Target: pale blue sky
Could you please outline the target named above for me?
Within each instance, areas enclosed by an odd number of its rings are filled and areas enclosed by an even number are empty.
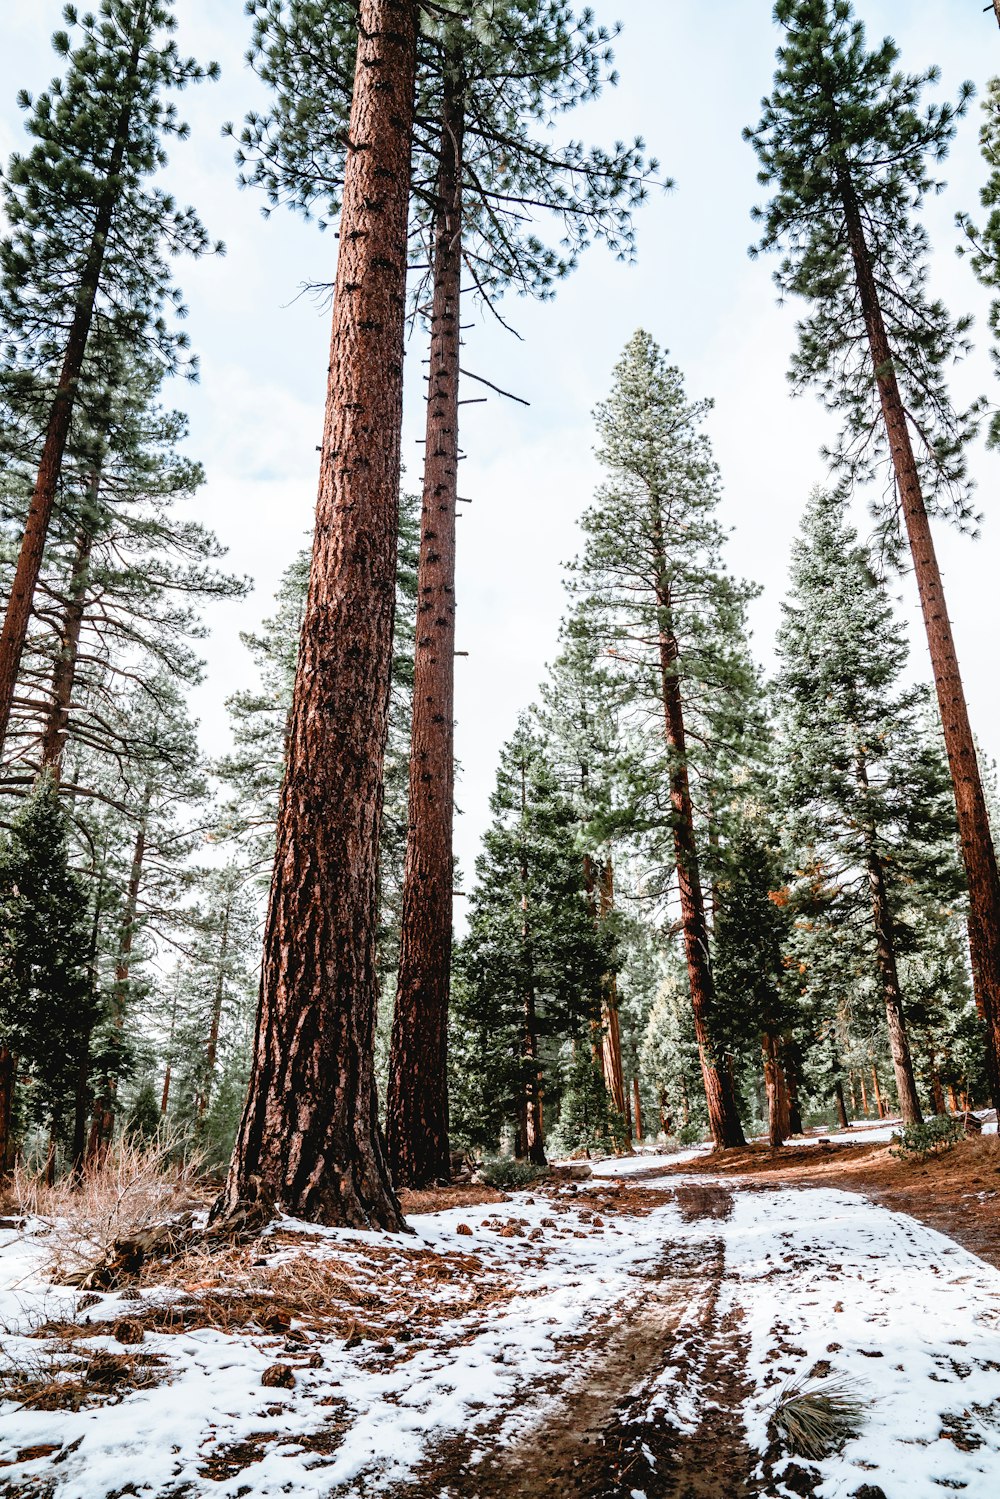
[[[605,392],[619,350],[637,325],[647,327],[685,370],[691,395],[715,397],[711,428],[726,487],[725,520],[734,528],[730,565],[766,588],[753,613],[756,650],[767,663],[786,577],[788,549],[805,497],[824,472],[817,449],[833,428],[812,397],[792,401],[783,378],[793,340],[794,309],[776,307],[769,263],[749,261],[750,208],[757,197],[754,157],[739,135],[769,86],[776,40],[768,0],[595,0],[599,18],[626,23],[617,47],[621,85],[575,118],[572,133],[598,141],[641,133],[678,185],[642,211],[638,264],[628,268],[593,250],[550,305],[511,302],[506,312],[525,338],[520,344],[483,319],[469,335],[468,365],[532,401],[528,410],[498,401],[465,408],[463,492],[474,498],[460,525],[459,633],[458,750],[464,769],[456,843],[469,870],[486,817],[498,750],[553,654],[563,602],[559,564],[577,550],[576,520],[596,484],[588,413]],[[332,281],[336,240],[284,212],[263,221],[258,194],[237,190],[230,143],[220,137],[221,121],[240,118],[263,94],[241,60],[249,34],[241,0],[177,0],[182,49],[220,61],[224,77],[183,97],[193,139],[173,149],[171,183],[228,245],[228,258],[178,268],[190,311],[189,330],[202,359],[202,383],[176,392],[192,419],[192,450],[209,470],[198,511],[228,545],[232,568],[255,577],[257,589],[245,604],[213,610],[208,680],[194,697],[206,747],[214,754],[227,744],[224,697],[250,680],[249,662],[237,636],[267,613],[278,576],[306,535],[313,509],[329,317],[296,293],[303,282]],[[975,459],[986,519],[979,542],[938,533],[975,727],[988,751],[1000,754],[996,652],[1000,629],[998,457],[979,451]],[[1000,65],[1000,29],[976,0],[860,0],[871,35],[894,34],[911,69],[938,62],[946,95],[970,77],[980,90]],[[985,300],[955,253],[954,212],[974,207],[983,169],[977,151],[978,105],[974,105],[945,169],[950,189],[930,206],[935,284],[954,310],[974,310],[981,347],[954,380],[959,395],[983,390],[1000,399],[986,347]],[[0,155],[21,139],[15,90],[43,86],[54,68],[47,41],[61,10],[52,0],[0,0],[4,40],[0,64]],[[420,344],[410,353],[405,452],[411,485],[419,485]],[[916,626],[912,582],[900,582],[901,611]],[[915,632],[914,666],[926,676],[925,645]]]

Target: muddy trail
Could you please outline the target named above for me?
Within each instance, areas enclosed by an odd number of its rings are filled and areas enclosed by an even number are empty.
[[[627,1499],[638,1490],[649,1499],[744,1499],[766,1493],[754,1476],[760,1461],[747,1446],[740,1409],[750,1393],[741,1371],[745,1343],[738,1323],[718,1311],[725,1259],[723,1240],[710,1237],[697,1246],[671,1246],[663,1254],[632,1301],[579,1336],[562,1342],[558,1373],[545,1381],[519,1409],[501,1413],[485,1428],[442,1444],[410,1481],[393,1492],[400,1499]],[[732,1211],[732,1193],[723,1186],[683,1185],[675,1193],[684,1220],[724,1220]],[[677,1419],[677,1411],[694,1412],[690,1419]]]

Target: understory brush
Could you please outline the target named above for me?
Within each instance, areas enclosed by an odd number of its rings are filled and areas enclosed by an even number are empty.
[[[825,1380],[812,1382],[793,1382],[783,1389],[771,1421],[772,1431],[783,1447],[796,1456],[816,1460],[832,1456],[850,1439],[858,1434],[864,1421],[865,1404],[857,1388],[845,1380]]]
[[[20,1165],[15,1170],[11,1187],[21,1215],[46,1222],[47,1268],[57,1282],[78,1275],[109,1254],[118,1241],[133,1240],[140,1234],[175,1217],[204,1205],[204,1193],[198,1188],[202,1162],[196,1154],[178,1159],[174,1140],[164,1137],[154,1140],[120,1139],[79,1177],[69,1176],[49,1186],[41,1173],[35,1173]]]
[[[962,1118],[946,1115],[936,1115],[921,1124],[908,1125],[901,1133],[893,1136],[894,1144],[891,1153],[901,1159],[926,1159],[929,1155],[950,1149],[966,1136]]]

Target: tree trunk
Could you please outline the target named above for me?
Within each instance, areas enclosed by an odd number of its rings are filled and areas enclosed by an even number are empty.
[[[883,865],[872,838],[868,853],[868,872],[883,999],[896,1084],[902,1118],[906,1125],[923,1123],[904,1018],[903,1002],[896,960],[894,926],[886,892]]]
[[[542,1105],[542,1078],[538,1067],[537,1024],[534,990],[529,988],[524,995],[524,1017],[522,1053],[526,1074],[521,1106],[520,1135],[523,1154],[533,1164],[546,1165]]]
[[[42,741],[42,766],[51,770],[58,781],[61,772],[61,764],[68,734],[69,715],[75,679],[82,625],[85,609],[93,534],[83,526],[78,534],[61,630],[60,652],[55,664],[52,681],[52,700]],[[93,484],[95,492],[99,480],[95,477]]]
[[[942,1116],[947,1114],[944,1092],[939,1072],[936,1064],[936,1060],[932,1059],[931,1068],[931,1092],[934,1115]]]
[[[693,1015],[711,1132],[716,1148],[744,1146],[745,1142],[731,1085],[712,1033],[715,992],[709,957],[708,934],[694,832],[693,811],[687,764],[686,737],[678,669],[678,645],[670,625],[671,607],[661,523],[657,509],[653,522],[658,582],[660,675],[666,738],[670,754],[670,791],[677,876]]]
[[[261,988],[249,1093],[218,1215],[253,1202],[306,1219],[359,1228],[403,1229],[404,1223],[393,1191],[378,1122],[373,1051],[377,997],[378,853],[391,672],[397,546],[408,215],[418,9],[415,0],[362,0],[335,289],[322,468],[309,586],[295,680],[286,770],[279,805],[275,863],[265,930]]]
[[[454,707],[456,531],[459,413],[460,311],[462,268],[462,151],[464,112],[461,78],[448,68],[445,75],[433,256],[433,292],[420,550],[418,567],[413,709],[409,771],[409,821],[402,896],[399,967],[390,1053],[386,1127],[389,1162],[396,1186],[422,1187],[450,1177],[447,1074],[447,1045],[453,910]]]
[[[147,782],[141,802],[120,933],[110,1014],[118,1037],[123,1033],[133,948],[152,794],[151,787]],[[87,1149],[87,1160],[101,1159],[110,1145],[113,1133],[118,1080],[117,1071],[105,1075],[101,1096],[96,1102]]]
[[[887,1115],[882,1096],[880,1084],[876,1066],[873,1064],[871,1069],[876,1106],[879,1119],[884,1119]]]
[[[58,384],[48,415],[46,433],[0,638],[0,747],[5,741],[25,639],[59,482],[80,377],[86,353],[105,260],[107,242],[121,190],[120,176],[128,144],[145,22],[145,14],[136,17],[128,74],[131,84],[116,125],[108,169],[78,287]]]
[[[601,1058],[605,1084],[615,1110],[624,1121],[628,1117],[628,1108],[621,1053],[620,1020],[617,999],[617,986],[616,977],[613,973],[606,976],[603,988],[601,1026]],[[608,855],[600,871],[598,915],[600,923],[609,920],[614,913],[614,873],[612,857]]]
[[[845,1104],[844,1094],[842,1081],[839,1077],[835,1083],[834,1092],[839,1122],[842,1129],[848,1129],[850,1124]]]
[[[8,1174],[13,1166],[14,1147],[13,1132],[13,1110],[16,1070],[16,1061],[14,1055],[8,1046],[0,1043],[0,1179]]]
[[[909,432],[858,204],[845,169],[841,185],[847,228],[885,426],[910,547],[932,663],[944,737],[954,790],[958,825],[969,892],[969,941],[976,1003],[985,1029],[986,1066],[994,1106],[1000,1108],[1000,880],[980,771],[942,581]]]
[[[214,993],[208,1037],[206,1042],[205,1077],[196,1102],[196,1118],[201,1121],[209,1105],[216,1066],[222,1014],[225,992],[225,967],[228,957],[230,920],[232,905],[232,892],[228,891],[220,938],[218,961],[218,975]]]
[[[859,1070],[859,1078],[861,1093],[863,1111],[866,1117],[870,1117],[871,1113],[867,1092],[863,1068]]]
[[[762,1046],[765,1088],[768,1109],[769,1143],[772,1148],[777,1148],[784,1144],[789,1132],[788,1101],[781,1058],[780,1040],[774,1032],[766,1031],[762,1037]]]
[[[993,8],[999,24],[1000,24],[1000,0],[993,0]]]
[[[851,1110],[852,1114],[857,1114],[857,1101],[853,1071],[848,1073],[851,1101]]]
[[[643,1126],[639,1080],[637,1076],[633,1076],[632,1082],[633,1090],[634,1116],[635,1136],[636,1144],[643,1145]]]

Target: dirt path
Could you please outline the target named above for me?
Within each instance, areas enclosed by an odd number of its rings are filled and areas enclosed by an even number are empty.
[[[762,1491],[750,1481],[756,1459],[747,1447],[740,1410],[750,1391],[741,1373],[743,1338],[733,1317],[720,1317],[718,1307],[726,1257],[722,1238],[708,1237],[697,1245],[671,1246],[656,1264],[641,1292],[616,1318],[564,1343],[560,1353],[565,1372],[548,1380],[527,1405],[496,1418],[486,1430],[445,1443],[398,1494],[413,1499],[605,1499],[627,1499],[637,1490],[652,1499],[750,1499]],[[732,1209],[732,1193],[723,1186],[679,1185],[675,1195],[686,1222],[725,1220]],[[699,1418],[682,1425],[666,1413],[685,1406],[697,1407]]]

